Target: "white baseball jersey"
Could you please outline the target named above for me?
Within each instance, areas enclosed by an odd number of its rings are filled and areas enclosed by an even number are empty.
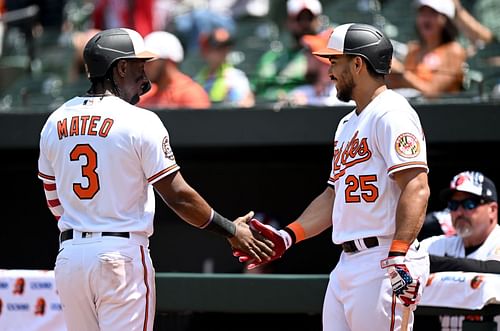
[[[465,254],[465,250],[462,238],[458,235],[452,236],[440,235],[427,238],[421,241],[420,249],[426,251],[430,254],[440,256],[445,256],[465,258],[465,257],[480,260],[496,260],[500,261],[500,226],[496,225],[494,229],[483,244],[473,252],[467,255]],[[462,330],[462,323],[464,316],[445,316],[440,316],[440,320],[443,331],[448,330]]]
[[[352,240],[375,236],[379,237],[379,245],[356,253],[342,253],[338,262],[331,274],[323,306],[323,331],[373,330],[403,330],[402,318],[405,307],[396,300],[387,271],[380,267],[380,261],[386,257],[395,231],[395,213],[401,191],[390,175],[400,170],[416,167],[427,169],[425,140],[417,114],[402,96],[390,90],[386,90],[373,99],[359,115],[354,111],[345,116],[340,122],[335,135],[335,144],[331,175],[328,183],[334,186],[335,198],[332,215],[333,229],[332,240],[337,244]],[[424,283],[428,277],[429,265],[428,254],[412,245],[404,258],[411,275]],[[413,323],[413,314],[409,314],[408,322],[409,331]]]
[[[386,90],[377,96],[359,115],[354,111],[345,116],[339,123],[335,136],[332,169],[328,183],[334,186],[336,195],[332,215],[333,231],[332,238],[334,243],[338,244],[351,240],[374,236],[393,236],[395,229],[395,212],[401,191],[391,176],[395,172],[409,168],[418,167],[427,169],[426,148],[424,134],[417,114],[404,97],[390,90]]]
[[[39,166],[39,178],[46,182],[56,183],[57,194],[64,211],[57,224],[61,231],[72,229],[80,231],[97,232],[109,231],[142,233],[149,236],[153,233],[153,222],[155,205],[153,188],[151,184],[179,169],[170,146],[168,132],[157,115],[148,110],[136,107],[115,96],[104,97],[74,97],[50,115],[41,132]]]
[[[468,255],[465,255],[465,250],[462,238],[458,235],[452,236],[441,235],[424,239],[421,243],[421,248],[427,250],[429,254],[440,256],[460,257],[463,258],[465,257],[480,260],[500,260],[500,226],[496,225],[494,229],[483,244],[476,250]]]

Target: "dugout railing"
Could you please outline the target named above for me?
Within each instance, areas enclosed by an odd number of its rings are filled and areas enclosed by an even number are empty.
[[[229,274],[207,273],[157,273],[156,278],[158,319],[165,318],[169,313],[172,318],[173,314],[200,313],[253,314],[302,314],[317,315],[321,314],[324,295],[328,281],[328,275],[318,274],[303,275],[287,274]],[[500,314],[500,305],[490,303],[480,310],[462,309],[442,307],[419,306],[415,313],[419,316],[458,315],[483,315],[483,321],[472,323],[464,323],[463,331],[497,331],[492,318]]]

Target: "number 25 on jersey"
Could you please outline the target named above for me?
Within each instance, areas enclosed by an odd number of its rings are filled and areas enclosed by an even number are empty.
[[[353,175],[348,175],[345,179],[345,183],[346,187],[345,192],[345,203],[358,203],[362,200],[369,203],[375,202],[379,195],[378,187],[374,184],[377,182],[377,175],[361,175],[357,176]]]

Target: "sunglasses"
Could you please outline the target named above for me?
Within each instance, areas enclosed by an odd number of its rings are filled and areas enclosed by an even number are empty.
[[[450,200],[448,203],[448,208],[452,211],[457,211],[460,205],[465,210],[472,210],[485,203],[486,202],[482,199],[474,198],[466,198],[468,199],[460,200]]]

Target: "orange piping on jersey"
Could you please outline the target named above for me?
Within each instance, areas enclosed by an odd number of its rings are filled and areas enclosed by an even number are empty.
[[[295,243],[297,243],[305,239],[305,231],[301,224],[297,221],[296,221],[286,226],[294,232],[296,238]]]
[[[61,205],[60,201],[58,200],[60,199],[54,199],[50,200],[47,200],[47,202],[50,208],[51,207],[56,207]]]
[[[394,331],[395,323],[395,319],[396,301],[396,296],[394,293],[392,296],[391,314],[391,318],[390,331]]]
[[[43,185],[45,190],[49,191],[53,191],[56,190],[56,184],[54,183],[45,183],[44,181]]]
[[[143,265],[144,273],[144,283],[146,288],[146,292],[145,299],[146,299],[145,306],[145,314],[143,327],[143,331],[147,331],[148,329],[149,309],[149,302],[150,290],[148,282],[148,272],[145,260],[145,257],[144,248],[141,244],[140,248],[141,252],[141,260]]]
[[[427,164],[426,162],[418,161],[411,161],[413,162],[408,162],[396,165],[393,166],[387,169],[387,171],[388,173],[396,169],[409,166],[419,166],[426,167],[427,169]]]
[[[163,170],[152,176],[147,179],[148,181],[149,182],[150,182],[163,175],[164,174],[169,172],[176,168],[178,168],[178,165],[176,164],[173,165]]]
[[[50,180],[53,181],[55,180],[55,176],[52,176],[44,174],[40,172],[38,172],[38,176],[44,179]]]

